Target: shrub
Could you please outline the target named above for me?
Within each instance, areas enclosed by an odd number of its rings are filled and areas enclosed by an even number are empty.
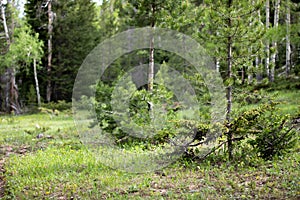
[[[281,156],[293,149],[295,145],[297,137],[295,126],[291,124],[291,120],[290,116],[286,115],[283,116],[276,113],[277,109],[276,108],[277,103],[268,103],[260,106],[259,108],[251,109],[241,113],[241,114],[233,119],[228,128],[234,135],[233,141],[234,141],[241,146],[235,145],[237,152],[239,148],[243,148],[248,145],[241,145],[245,141],[251,145],[255,153],[260,157],[266,160],[269,160],[276,156]],[[247,148],[249,152],[249,147],[247,147]]]
[[[290,118],[288,115],[282,116],[277,114],[272,111],[271,113],[267,114],[260,119],[260,122],[257,126],[258,131],[255,138],[249,142],[252,145],[259,156],[267,160],[269,160],[276,156],[281,156],[293,149],[295,147],[297,136],[296,130],[290,122]]]

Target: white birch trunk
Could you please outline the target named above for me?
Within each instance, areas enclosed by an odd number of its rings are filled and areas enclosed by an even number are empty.
[[[5,37],[8,47],[9,46],[11,42],[10,43],[10,38],[8,29],[6,19],[5,8],[3,2],[3,0],[0,0],[1,14],[3,26],[4,27]]]
[[[254,74],[250,73],[248,75],[248,84],[251,84],[253,80],[253,75]]]
[[[287,0],[286,5],[286,76],[288,77],[290,72],[291,64],[291,53],[290,36],[290,26],[291,22],[290,9],[289,1]]]
[[[34,58],[33,62],[34,72],[34,76],[36,87],[37,99],[38,105],[40,108],[41,104],[41,100],[40,96],[39,85],[37,75],[37,74],[36,59]]]
[[[255,64],[256,78],[256,79],[259,84],[262,78],[262,72],[260,68],[260,56],[256,56],[255,60]],[[261,14],[259,9],[257,12],[259,20],[260,24],[261,22]]]
[[[219,74],[220,70],[220,62],[218,58],[216,58],[216,72],[218,72]]]
[[[271,66],[270,77],[270,81],[273,82],[275,77],[275,64],[277,52],[277,41],[273,41],[272,46],[274,49],[274,53],[272,53],[271,58]],[[280,0],[276,0],[275,4],[274,19],[274,28],[278,28],[279,17],[280,9]]]
[[[266,43],[266,60],[265,64],[267,77],[269,78],[270,76],[270,45],[268,40]],[[266,7],[265,5],[266,9],[266,29],[269,29],[270,23],[270,4],[269,0],[266,0]]]
[[[148,78],[148,91],[151,92],[153,91],[154,77],[154,37],[152,37],[150,41],[150,48],[149,61]]]
[[[47,87],[46,96],[47,102],[50,102],[51,100],[51,91],[52,93],[51,79],[52,61],[52,43],[53,25],[53,19],[52,4],[52,0],[49,0],[48,5],[48,56],[47,73]]]
[[[260,83],[262,79],[262,75],[261,72],[259,64],[260,66],[260,58],[257,56],[255,60],[255,67],[257,72],[256,75],[256,79],[258,83]]]

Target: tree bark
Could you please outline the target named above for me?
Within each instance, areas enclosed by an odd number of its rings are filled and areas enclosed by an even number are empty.
[[[290,9],[289,1],[287,0],[286,5],[286,77],[288,77],[290,72],[291,64],[291,53],[290,36],[290,26],[291,22]]]
[[[230,34],[227,39],[227,63],[228,67],[227,72],[227,78],[230,79],[232,78],[232,37]],[[227,88],[227,108],[226,117],[228,128],[230,125],[231,118],[232,100],[232,87],[230,84]],[[233,156],[232,154],[233,152],[233,146],[232,141],[233,135],[229,128],[229,132],[227,134],[228,148],[228,152],[229,160],[232,160]],[[227,24],[229,29],[233,26],[232,25],[231,19],[229,16]],[[228,0],[228,8],[230,9],[232,5],[232,0]]]
[[[148,81],[148,91],[151,92],[153,91],[154,77],[154,38],[152,34],[150,41],[149,58]],[[154,19],[155,13],[155,7],[154,2],[153,4],[151,4],[152,11],[152,15],[151,26],[153,30],[155,27],[155,17]]]
[[[252,73],[248,73],[248,84],[251,84],[253,80],[253,74]]]
[[[6,19],[6,17],[4,5],[2,0],[0,0],[1,14],[3,26],[4,27],[5,37],[8,47],[9,46],[11,42],[10,43],[10,38],[8,29]]]
[[[242,86],[245,82],[245,68],[246,67],[242,66],[241,71],[241,76]]]
[[[52,62],[52,44],[53,26],[53,21],[52,4],[52,0],[49,0],[48,3],[48,56],[47,73],[47,85],[46,98],[47,102],[50,102],[51,100],[51,95],[52,91],[51,80]]]
[[[261,75],[260,65],[259,67],[261,60],[257,55],[255,61],[256,73],[257,71],[256,75],[256,79],[258,83],[260,83],[262,79],[262,73]]]
[[[218,58],[216,58],[216,65],[215,63],[216,67],[216,72],[218,72],[219,74],[220,70],[220,63]]]
[[[15,113],[17,115],[22,113],[20,103],[19,105],[18,96],[18,88],[16,83],[15,72],[15,68],[13,67],[11,68],[9,68],[10,85],[10,106],[11,108]]]
[[[5,100],[6,112],[11,112],[12,110],[16,113],[14,114],[19,114],[21,113],[21,109],[20,105],[18,101],[18,88],[16,84],[15,77],[15,70],[14,65],[6,69],[7,82],[5,92]],[[5,33],[5,34],[6,41],[7,43],[8,48],[12,42],[11,38],[10,37],[8,28],[7,23],[5,10],[3,1],[2,0],[0,1],[1,13],[2,21]],[[10,19],[12,20],[11,27],[11,32],[13,32],[14,28],[14,22],[13,18]],[[10,2],[12,6],[14,5],[13,1]]]
[[[149,61],[148,78],[148,91],[151,92],[153,91],[154,77],[154,38],[153,35],[150,41],[150,46]]]
[[[36,87],[37,99],[38,105],[40,108],[41,104],[41,100],[40,96],[39,85],[37,75],[36,61],[35,57],[33,61],[34,72],[34,76]]]
[[[256,56],[255,61],[256,77],[257,82],[260,83],[262,79],[262,72],[260,68],[260,66],[259,66],[261,61],[260,56]],[[261,21],[261,14],[259,9],[257,12],[260,23]]]
[[[10,112],[10,101],[9,90],[10,86],[9,81],[9,74],[10,74],[8,69],[7,69],[3,79],[7,82],[6,83],[4,90],[4,104],[5,110],[6,112]],[[4,29],[5,37],[8,48],[6,49],[9,49],[10,43],[11,43],[9,33],[7,24],[6,19],[5,8],[2,0],[0,0],[1,13],[2,21]]]
[[[270,47],[269,40],[267,40],[266,43],[266,60],[265,64],[267,77],[269,78],[270,76]],[[270,25],[270,4],[269,0],[266,0],[266,29],[269,29]]]
[[[273,82],[275,77],[275,64],[277,52],[277,41],[273,41],[272,44],[273,49],[274,47],[274,52],[271,56],[271,66],[270,77],[270,81]],[[280,7],[280,0],[276,0],[275,4],[274,19],[274,27],[277,28],[278,28],[279,17]]]

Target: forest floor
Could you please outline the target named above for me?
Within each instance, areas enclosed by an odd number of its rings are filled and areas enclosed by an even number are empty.
[[[0,180],[0,198],[3,197],[4,197],[5,193],[5,185],[4,176],[1,174],[4,174],[5,170],[4,172],[4,159],[1,159],[0,162],[0,175],[1,173]]]
[[[0,116],[1,127],[0,132],[0,198],[5,199],[198,199],[300,199],[300,146],[283,158],[279,158],[272,161],[256,161],[250,164],[238,161],[234,163],[212,161],[192,162],[185,160],[181,160],[158,172],[139,174],[127,173],[112,169],[96,161],[93,156],[81,142],[77,132],[70,112],[63,112],[57,115],[43,113],[31,115],[13,116]],[[282,113],[293,113],[300,104],[300,93],[296,91],[283,91],[276,98],[284,103],[281,107]]]

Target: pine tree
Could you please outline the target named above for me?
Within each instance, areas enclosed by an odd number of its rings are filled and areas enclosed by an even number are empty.
[[[205,26],[200,34],[203,36],[203,32],[207,33],[205,37],[206,41],[211,41],[211,43],[207,42],[206,45],[214,56],[220,61],[222,66],[225,67],[226,73],[222,75],[225,77],[225,83],[227,87],[227,112],[226,117],[228,130],[227,135],[229,159],[232,159],[233,145],[232,143],[233,139],[233,132],[230,131],[230,126],[232,109],[234,84],[238,84],[242,82],[244,74],[242,73],[252,66],[253,58],[254,58],[262,53],[262,38],[264,34],[264,30],[256,15],[257,11],[262,7],[259,0],[255,1],[245,0],[241,1],[229,0],[219,0],[217,1],[205,1],[204,7],[205,5],[206,14],[203,18],[205,19]],[[251,45],[251,51],[249,48]]]
[[[95,26],[96,13],[95,4],[91,1],[81,0],[75,1],[61,0],[53,3],[53,12],[55,13],[55,17],[53,25],[53,67],[52,71],[53,91],[53,100],[71,100],[73,86],[77,73],[77,71],[85,58],[97,43],[99,35]]]

